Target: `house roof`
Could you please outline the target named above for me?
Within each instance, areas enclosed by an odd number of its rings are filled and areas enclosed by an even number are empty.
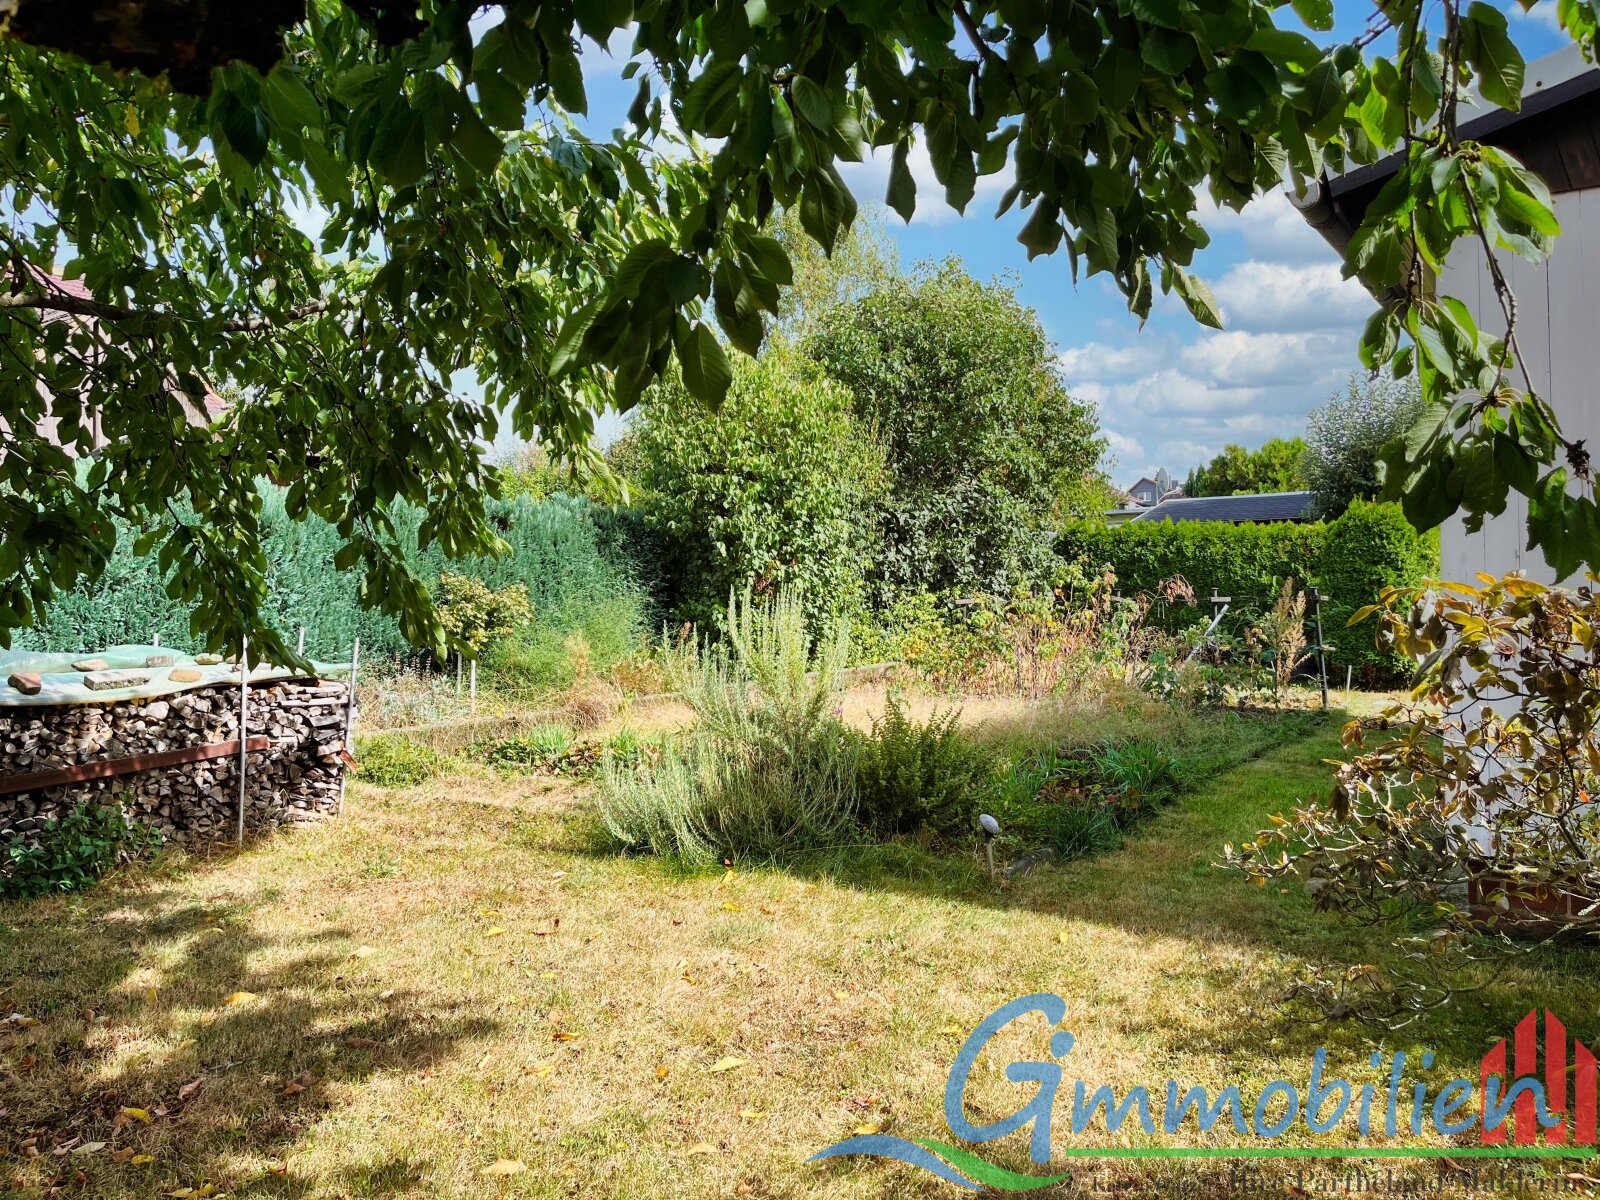
[[[1135,517],[1134,521],[1210,521],[1240,523],[1309,520],[1313,494],[1310,490],[1249,495],[1164,500]]]
[[[1458,136],[1509,149],[1545,180],[1553,194],[1600,187],[1600,69],[1587,62],[1576,43],[1527,64],[1521,108],[1515,113],[1488,104],[1472,93],[1462,97],[1463,116],[1458,127]],[[1304,193],[1290,193],[1290,199],[1324,238],[1342,255],[1372,201],[1405,160],[1402,153],[1394,153],[1372,164],[1353,166],[1345,172],[1314,181]]]

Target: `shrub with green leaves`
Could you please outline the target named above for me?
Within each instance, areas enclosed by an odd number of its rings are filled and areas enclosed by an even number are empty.
[[[675,383],[662,383],[646,403],[636,424],[641,493],[639,508],[660,549],[671,609],[677,618],[709,628],[731,591],[768,594],[780,586],[798,591],[818,628],[860,606],[862,561],[869,555],[869,520],[882,486],[883,463],[868,429],[852,415],[848,392],[825,378],[819,368],[790,351],[774,347],[758,361],[736,363],[731,392],[716,413]]]
[[[11,840],[0,857],[0,898],[22,898],[83,890],[115,866],[147,854],[163,843],[157,830],[127,819],[119,803],[80,803],[61,816],[45,821],[31,840]]]
[[[380,735],[359,740],[356,753],[358,776],[362,782],[385,788],[402,788],[415,786],[437,777],[447,769],[451,761],[450,757],[425,744],[397,735]]]
[[[873,720],[870,734],[860,739],[857,755],[857,803],[860,822],[877,835],[891,835],[925,828],[940,832],[971,831],[976,817],[976,798],[992,768],[991,753],[967,740],[960,729],[958,708],[934,713],[922,724],[908,718],[899,696],[891,690],[882,716]]]
[[[447,634],[469,657],[476,658],[488,645],[505,637],[534,619],[526,584],[516,582],[496,591],[476,578],[448,571],[441,574],[436,595],[441,623]]]
[[[1049,573],[1049,531],[1064,517],[1105,511],[1111,495],[1099,468],[1105,444],[1093,408],[1070,397],[1060,377],[1052,348],[1037,317],[1005,282],[980,283],[952,259],[906,278],[890,279],[854,303],[836,305],[822,314],[805,350],[852,393],[856,418],[882,440],[891,484],[879,512],[870,588],[873,604],[881,607],[908,593],[958,591],[1006,594]]]

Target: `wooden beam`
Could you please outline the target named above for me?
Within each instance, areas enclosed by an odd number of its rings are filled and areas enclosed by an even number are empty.
[[[62,768],[0,777],[0,795],[43,790],[98,778],[105,778],[232,756],[241,750],[240,741],[233,740],[165,751],[152,752],[123,758],[101,760]],[[243,748],[247,753],[268,749],[273,743],[270,737],[258,735],[248,738]]]

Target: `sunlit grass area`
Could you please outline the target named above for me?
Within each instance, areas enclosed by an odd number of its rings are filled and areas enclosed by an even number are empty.
[[[1358,1082],[1369,1052],[1433,1048],[1432,1080],[1476,1073],[1479,1056],[1534,1004],[1556,1010],[1593,1045],[1597,958],[1574,950],[1529,959],[1396,1035],[1349,1023],[1311,1024],[1279,1002],[1305,963],[1387,962],[1389,937],[1319,917],[1299,891],[1257,887],[1212,867],[1225,840],[1245,837],[1275,811],[1328,786],[1325,759],[1338,754],[1337,716],[1210,779],[1134,831],[1119,850],[990,886],[978,843],[936,853],[911,843],[831,850],[786,867],[685,873],[660,860],[603,852],[585,787],[469,768],[407,791],[354,786],[343,819],[261,843],[239,856],[176,864],[63,899],[0,905],[0,1069],[0,1170],[22,1193],[124,1198],[216,1191],[251,1197],[916,1197],[956,1193],[908,1166],[862,1159],[807,1164],[814,1151],[862,1129],[949,1140],[942,1105],[950,1060],[973,1025],[1002,1002],[1036,990],[1061,994],[1078,1044],[1067,1058],[1055,1145],[1239,1144],[1226,1122],[1206,1134],[1071,1133],[1069,1083],[1239,1085],[1248,1097],[1273,1077],[1304,1080],[1314,1046]],[[1057,1162],[1074,1177],[1047,1195],[1226,1195],[1228,1163]],[[1003,1077],[1006,1062],[1045,1054],[1039,1022],[996,1039],[974,1070],[967,1110],[977,1124],[1007,1116],[1032,1093]],[[1083,715],[999,703],[980,713],[992,737],[1052,737]],[[992,1162],[1035,1174],[1021,1133],[980,1149]],[[1267,1194],[1290,1194],[1295,1167],[1267,1167]]]

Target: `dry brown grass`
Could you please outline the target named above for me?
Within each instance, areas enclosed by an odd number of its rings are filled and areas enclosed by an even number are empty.
[[[354,787],[344,819],[161,876],[115,880],[82,897],[0,905],[0,1003],[39,1022],[0,1033],[0,1173],[26,1194],[132,1200],[210,1184],[237,1197],[933,1197],[956,1193],[902,1165],[804,1163],[810,1153],[868,1123],[908,1137],[941,1136],[944,1077],[964,1031],[1002,1001],[1038,989],[1063,994],[1078,1041],[1066,1074],[1122,1086],[1174,1077],[1208,1085],[1302,1076],[1311,1047],[1325,1039],[1348,1070],[1365,1058],[1368,1035],[1346,1027],[1320,1031],[1285,1021],[1271,997],[1298,962],[1378,954],[1377,943],[1312,915],[1301,897],[1248,887],[1207,867],[1221,840],[1255,827],[1263,812],[1325,780],[1326,735],[1245,766],[1158,820],[1123,851],[992,891],[972,860],[950,863],[903,849],[865,851],[798,869],[681,876],[659,862],[593,853],[584,794],[567,786],[469,772],[401,793]],[[1592,1045],[1593,959],[1582,955],[1525,965],[1452,1016],[1435,1018],[1392,1044],[1436,1046],[1442,1070],[1461,1071],[1531,1003],[1550,1004]],[[1086,1165],[1053,1195],[1224,1195],[1226,1166]],[[996,1119],[1020,1101],[999,1070],[1021,1042],[1001,1040],[969,1092],[975,1119]],[[1013,1169],[1030,1170],[1020,1137],[981,1149]],[[481,1172],[500,1158],[524,1164],[523,1173],[496,1178]]]

